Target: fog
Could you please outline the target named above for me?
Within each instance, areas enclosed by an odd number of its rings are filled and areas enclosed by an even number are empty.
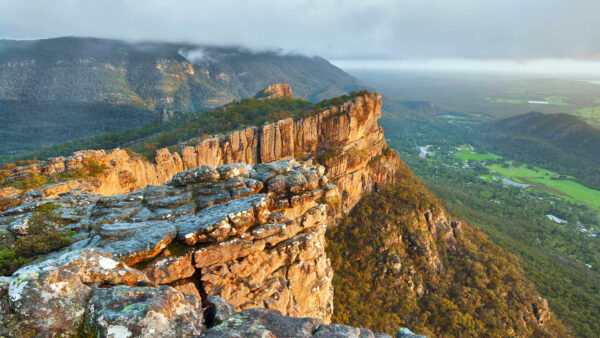
[[[399,60],[342,59],[331,62],[342,69],[352,70],[357,69],[369,70],[373,69],[394,71],[399,70],[405,71],[409,70],[422,71],[479,73],[502,74],[519,74],[570,77],[587,80],[600,78],[600,61],[572,59],[529,59],[525,60],[497,59],[419,59]]]
[[[450,1],[428,0],[297,0],[275,1],[260,0],[178,1],[154,0],[0,0],[0,39],[34,39],[64,36],[88,36],[136,40],[155,40],[224,45],[238,45],[259,49],[275,48],[333,59],[340,64],[351,65],[359,60],[364,64],[377,65],[394,64],[398,67],[456,67],[525,69],[538,63],[547,67],[557,65],[562,69],[587,64],[577,62],[600,60],[600,27],[597,23],[600,1],[594,0],[565,1],[561,0],[456,0]]]

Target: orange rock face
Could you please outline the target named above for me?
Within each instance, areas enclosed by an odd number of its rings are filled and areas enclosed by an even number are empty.
[[[81,167],[88,157],[108,168],[105,173],[96,178],[83,179],[55,184],[44,188],[46,197],[54,197],[61,193],[76,190],[110,196],[134,191],[150,185],[160,185],[172,178],[175,173],[205,165],[216,166],[238,162],[251,164],[271,162],[288,158],[315,158],[325,165],[327,178],[338,187],[344,212],[348,212],[364,193],[376,189],[379,185],[392,182],[399,159],[394,152],[388,151],[383,131],[377,122],[381,115],[381,95],[374,93],[366,93],[338,106],[334,106],[310,117],[298,120],[286,119],[258,127],[253,127],[223,135],[215,135],[201,141],[196,145],[182,148],[181,154],[171,153],[165,148],[158,150],[153,163],[120,149],[108,151],[79,151],[72,157],[62,160],[66,169]],[[64,165],[54,160],[40,168],[42,172],[60,170]]]

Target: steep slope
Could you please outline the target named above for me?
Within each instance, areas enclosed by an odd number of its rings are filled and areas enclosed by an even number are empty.
[[[480,138],[494,151],[526,163],[534,164],[563,174],[575,176],[582,183],[596,189],[600,188],[600,129],[590,125],[580,118],[569,114],[545,114],[532,112],[526,114],[487,123],[482,126]]]
[[[165,108],[186,111],[190,111],[218,106],[235,99],[252,96],[272,82],[289,82],[300,96],[314,101],[338,95],[356,88],[356,80],[322,58],[275,52],[256,52],[236,47],[221,47],[153,42],[137,43],[103,39],[66,37],[54,39],[26,41],[0,40],[0,126],[0,152],[28,150],[51,143],[106,132],[129,129],[153,119]]]
[[[403,163],[398,170],[396,182],[362,199],[340,225],[327,232],[328,245],[326,249],[334,270],[334,312],[333,321],[351,325],[360,325],[379,331],[392,333],[400,326],[409,326],[416,332],[433,336],[547,336],[562,337],[567,336],[565,329],[550,311],[546,300],[540,298],[531,283],[525,279],[516,258],[506,253],[475,228],[447,218],[442,207]]]

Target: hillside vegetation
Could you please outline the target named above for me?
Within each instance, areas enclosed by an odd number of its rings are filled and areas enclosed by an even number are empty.
[[[442,212],[441,206],[405,165],[400,171],[397,182],[362,199],[341,224],[328,232],[328,253],[334,269],[334,322],[366,326],[376,331],[392,333],[399,326],[410,327],[414,331],[431,336],[486,336],[490,337],[519,336],[551,336],[564,337],[568,335],[561,323],[553,318],[544,318],[542,327],[537,326],[535,318],[542,317],[543,305],[533,285],[525,279],[516,257],[505,252],[478,230],[468,225],[463,225],[455,236],[455,245],[448,245],[447,236],[437,236],[428,227],[422,216],[431,210],[434,215]]]
[[[288,97],[264,100],[252,98],[243,99],[211,110],[188,113],[177,113],[171,120],[163,122],[149,122],[138,128],[126,131],[98,135],[91,137],[77,139],[47,147],[40,151],[17,155],[0,157],[0,163],[29,160],[36,158],[41,159],[56,156],[66,156],[83,149],[111,149],[119,147],[130,148],[152,160],[155,151],[159,148],[173,146],[173,151],[179,151],[178,143],[185,142],[194,142],[200,137],[212,134],[227,132],[242,128],[261,125],[267,122],[273,122],[286,118],[298,118],[307,116],[347,101],[366,92],[363,90],[349,93],[332,99],[325,99],[315,104],[300,98],[296,99]]]
[[[478,138],[478,124],[461,125],[445,120],[424,118],[398,109],[392,113],[386,113],[382,121],[389,144],[397,151],[415,173],[427,182],[428,187],[438,196],[451,214],[476,226],[506,251],[518,257],[527,277],[547,300],[557,317],[571,329],[577,337],[595,337],[600,330],[597,319],[600,307],[600,242],[577,224],[582,223],[588,230],[600,228],[600,219],[596,210],[580,204],[542,189],[522,189],[509,186],[500,181],[481,178],[491,175],[487,166],[512,160],[508,151],[502,159],[497,159],[486,152],[494,149],[490,144]],[[416,145],[430,145],[430,153],[425,159],[420,158]],[[547,219],[548,213],[568,221],[568,225],[561,225]],[[465,143],[476,144],[475,158],[472,151],[461,151]],[[524,169],[534,168],[528,161],[520,162]],[[545,171],[538,169],[539,173],[534,171],[538,176]]]
[[[54,39],[21,41],[0,40],[0,154],[28,152],[53,143],[110,132],[122,131],[138,127],[147,122],[156,120],[163,109],[188,112],[220,106],[234,100],[252,96],[258,91],[273,83],[288,82],[299,96],[314,102],[336,96],[357,88],[356,80],[324,59],[269,51],[255,52],[239,47],[222,47],[154,42],[132,43],[117,40],[67,37]]]
[[[578,117],[566,114],[544,114],[533,112],[526,114],[487,123],[482,126],[482,130],[480,146],[490,149],[499,154],[509,156],[515,160],[539,166],[562,174],[574,176],[583,184],[596,189],[600,189],[600,129],[593,127]]]

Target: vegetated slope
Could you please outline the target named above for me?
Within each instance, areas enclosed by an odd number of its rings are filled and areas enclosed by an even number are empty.
[[[237,47],[222,47],[154,42],[136,43],[105,39],[64,37],[53,39],[26,41],[0,40],[0,132],[0,153],[32,150],[51,143],[108,132],[130,129],[155,118],[164,108],[185,111],[190,111],[219,106],[232,100],[250,96],[272,83],[285,82],[292,85],[297,95],[314,101],[338,95],[357,88],[356,80],[324,59],[271,51],[255,52]]]
[[[323,100],[315,104],[300,98],[287,97],[265,100],[250,98],[242,99],[212,110],[187,113],[175,113],[170,120],[161,122],[149,122],[137,128],[120,132],[106,133],[55,144],[38,151],[20,155],[6,156],[0,159],[0,163],[34,159],[43,159],[55,156],[66,156],[83,149],[111,149],[119,147],[131,148],[138,153],[150,158],[154,156],[156,149],[169,146],[174,146],[183,141],[192,142],[197,140],[199,136],[215,133],[220,133],[251,126],[259,126],[267,122],[272,122],[285,118],[306,116],[334,105],[343,103],[366,91],[357,91],[332,99]]]
[[[578,221],[588,227],[600,224],[597,212],[550,195],[542,191],[510,187],[496,181],[483,180],[479,177],[489,172],[481,163],[470,163],[469,168],[463,168],[453,154],[458,146],[467,143],[475,145],[478,152],[484,152],[484,144],[473,130],[478,126],[458,125],[449,121],[437,121],[414,116],[410,118],[405,111],[394,111],[384,102],[384,108],[390,111],[380,121],[385,130],[387,141],[408,164],[414,173],[425,180],[430,190],[443,200],[447,210],[458,218],[476,226],[506,251],[516,255],[529,280],[533,282],[543,297],[547,299],[554,313],[577,337],[597,337],[600,327],[597,319],[600,314],[600,275],[598,271],[600,256],[598,239],[580,231],[576,225]],[[416,145],[431,145],[432,154],[425,159],[420,158]],[[569,225],[560,225],[547,219],[546,214],[556,215],[569,221]],[[506,155],[505,160],[513,158]]]
[[[526,163],[533,164],[567,175],[573,175],[582,183],[596,189],[600,188],[600,129],[591,126],[581,119],[575,116],[566,114],[545,114],[533,112],[526,114],[491,122],[483,125],[481,138],[485,143],[489,144],[494,151]]]
[[[525,279],[516,257],[506,253],[475,228],[447,220],[440,205],[405,165],[399,171],[397,182],[363,198],[340,225],[328,231],[328,252],[334,271],[334,322],[366,326],[376,330],[391,333],[399,326],[409,327],[417,332],[433,336],[567,336],[566,328],[550,313],[546,301],[538,297],[534,286]]]

